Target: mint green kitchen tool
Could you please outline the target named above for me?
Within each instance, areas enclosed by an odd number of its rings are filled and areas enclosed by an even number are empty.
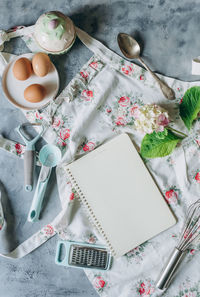
[[[45,193],[52,169],[54,167],[58,164],[61,159],[61,153],[60,149],[56,146],[54,145],[48,144],[44,146],[43,146],[39,153],[39,159],[42,165],[39,176],[38,181],[34,195],[31,207],[28,216],[28,221],[31,222],[35,222],[39,220],[39,218]]]
[[[111,253],[107,247],[99,245],[72,241],[65,241],[59,240],[57,244],[56,254],[55,259],[55,263],[59,265],[71,267],[76,268],[88,269],[109,270],[112,264],[112,258]],[[64,254],[64,258],[62,260],[62,254]]]
[[[24,156],[24,178],[25,190],[28,191],[32,191],[33,187],[33,179],[35,167],[35,144],[39,139],[43,133],[44,131],[44,127],[42,124],[38,123],[24,123],[16,128],[16,130],[22,138],[26,146]],[[41,126],[41,130],[40,132],[35,138],[31,139],[28,136],[26,132],[25,134],[25,127],[29,127],[27,126],[33,126],[31,127],[37,126]]]

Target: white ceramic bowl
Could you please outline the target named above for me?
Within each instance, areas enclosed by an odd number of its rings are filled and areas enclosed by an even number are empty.
[[[16,79],[13,74],[13,66],[16,61],[20,58],[25,57],[32,61],[33,53],[29,53],[25,54],[19,56],[8,64],[4,71],[2,78],[2,85],[4,93],[9,101],[14,105],[19,108],[27,110],[37,110],[42,108],[47,105],[50,101],[56,97],[59,87],[59,78],[57,70],[51,62],[51,68],[48,74],[43,77],[39,77],[33,74],[26,80],[22,81]],[[24,90],[32,84],[39,84],[43,85],[46,89],[46,94],[44,99],[40,102],[34,103],[27,101],[24,97]]]

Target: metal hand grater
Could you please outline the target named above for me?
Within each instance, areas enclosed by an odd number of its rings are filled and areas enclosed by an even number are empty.
[[[78,268],[85,268],[102,270],[106,270],[110,269],[111,265],[111,254],[108,249],[102,246],[99,246],[95,245],[69,241],[59,241],[57,245],[56,257],[55,260],[56,264]],[[65,255],[63,259],[61,261],[61,255],[63,251],[63,246],[65,249]]]

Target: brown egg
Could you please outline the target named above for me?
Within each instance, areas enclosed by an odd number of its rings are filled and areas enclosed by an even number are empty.
[[[40,77],[43,77],[47,75],[49,71],[51,66],[51,62],[49,56],[47,54],[43,53],[38,53],[36,54],[35,54],[32,60],[32,64],[33,70],[36,75]]]
[[[14,63],[13,70],[13,74],[16,79],[21,80],[25,80],[29,78],[31,76],[32,72],[32,65],[30,60],[26,58],[20,58]]]
[[[42,101],[44,99],[46,92],[46,91],[45,87],[39,84],[33,84],[29,86],[25,89],[24,94],[24,98],[28,101],[34,103]]]

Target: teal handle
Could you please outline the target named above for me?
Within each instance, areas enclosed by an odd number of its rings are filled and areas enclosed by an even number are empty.
[[[35,144],[41,136],[43,134],[44,130],[44,126],[42,126],[42,130],[36,137],[31,140],[28,139],[22,132],[20,128],[22,126],[18,126],[16,129],[16,130],[23,140],[25,142],[26,146],[26,150],[33,150],[34,152],[35,148]]]
[[[78,265],[73,265],[69,264],[70,255],[71,251],[71,247],[72,245],[76,245],[88,248],[92,247],[93,248],[102,249],[107,250],[108,254],[107,257],[107,265],[104,270],[108,270],[111,268],[112,264],[112,258],[111,254],[107,249],[105,246],[98,245],[94,244],[89,244],[87,243],[64,240],[59,240],[57,244],[56,250],[55,261],[56,264],[69,267],[77,268],[94,269],[91,267],[81,267]],[[61,259],[61,254],[62,256],[63,259]],[[65,253],[64,251],[65,249]]]
[[[38,181],[34,195],[30,210],[28,216],[28,221],[31,222],[35,222],[39,220],[39,218],[41,210],[44,197],[47,186],[50,176],[51,172],[51,168],[49,167],[42,166],[38,180]],[[44,179],[42,179],[44,175],[44,173],[46,174],[46,178]],[[47,173],[45,173],[45,170],[47,170]]]
[[[68,257],[70,245],[70,243],[66,241],[60,241],[62,240],[58,241],[56,249],[55,262],[56,264],[64,266],[68,266]],[[63,245],[65,248],[65,255],[63,259],[62,261],[61,259],[61,253],[63,250]]]

